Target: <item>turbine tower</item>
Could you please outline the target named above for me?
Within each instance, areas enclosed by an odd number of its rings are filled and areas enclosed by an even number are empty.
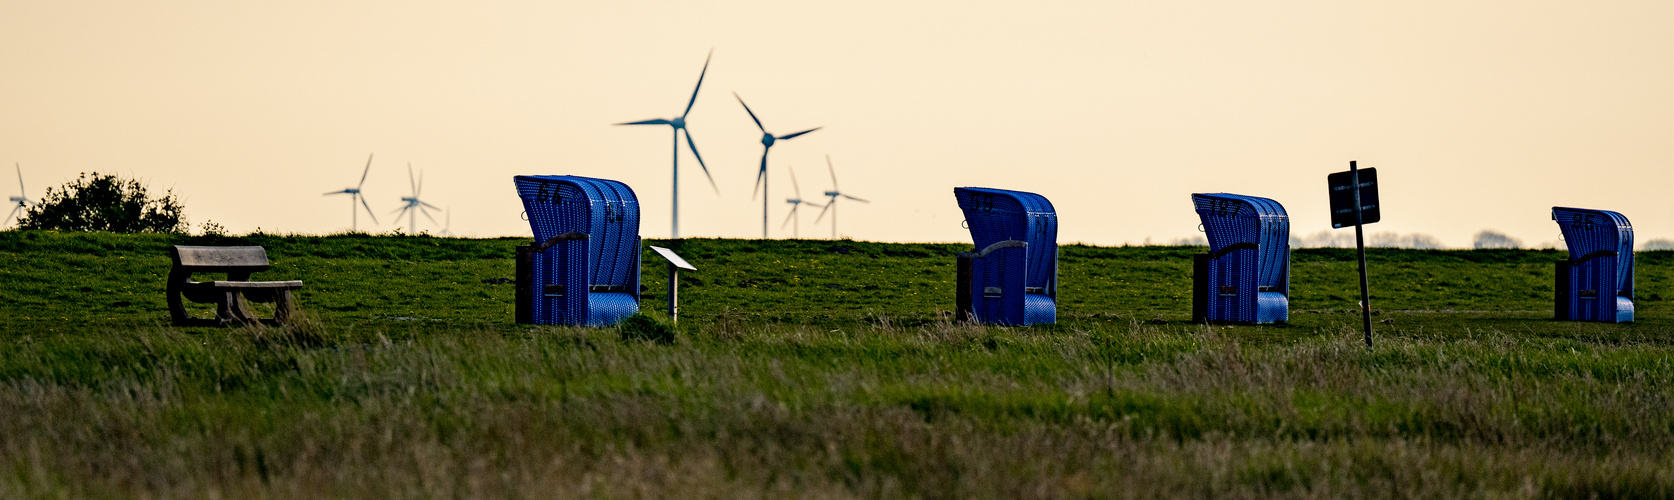
[[[831,224],[832,228],[832,239],[837,239],[837,214],[835,206],[839,197],[844,198],[863,203],[869,203],[869,201],[840,192],[837,186],[837,179],[829,155],[825,155],[833,183],[833,189],[824,193],[829,199],[827,204],[816,219],[816,224],[823,217],[827,210],[831,212],[833,219]]]
[[[776,137],[772,134],[767,132],[758,118],[735,92],[734,94],[763,134],[761,141],[764,147],[755,188],[759,188],[762,197],[763,205],[763,238],[768,238],[768,207],[767,184],[767,156],[772,146],[778,141],[791,139],[818,130],[824,127],[819,127]],[[752,200],[754,199],[756,191],[753,189]]]
[[[434,225],[435,221],[426,208],[439,208],[425,202],[419,198],[422,187],[422,172],[415,182],[412,169],[409,162],[409,178],[412,196],[400,198],[404,205],[396,211],[398,219],[401,214],[407,214],[410,219],[410,225],[408,229],[412,234],[417,234],[416,225],[416,217],[421,211]]]
[[[812,205],[818,207],[822,206],[801,199],[799,186],[794,175],[794,169],[787,167],[789,173],[797,196],[793,198],[787,198],[786,202],[792,206],[786,220],[781,226],[781,230],[794,219],[796,222],[793,235],[794,238],[799,238],[799,226],[800,226],[798,214],[800,206],[804,204]]]
[[[352,188],[346,188],[340,191],[336,191],[324,193],[324,195],[348,194],[351,195],[351,231],[358,231],[358,212],[362,206],[376,224],[377,220],[370,206],[365,201],[361,189],[365,182],[373,156],[369,153],[369,158],[363,171],[363,175],[358,185]]]
[[[445,224],[443,229],[441,230],[440,235],[444,237],[453,237],[453,233],[451,233],[451,206],[444,211],[445,215]]]
[[[26,191],[21,174],[21,169],[20,164],[14,163],[18,175],[19,185],[19,195],[10,197],[9,201],[16,203],[14,208],[3,223],[0,223],[0,227],[8,224],[23,211],[26,207],[34,202],[26,197]]]
[[[700,156],[687,126],[686,118],[694,104],[706,72],[712,54],[711,50],[687,106],[680,116],[672,119],[654,119],[621,123],[615,125],[667,125],[672,128],[673,136],[673,166],[671,196],[671,200],[671,238],[679,238],[678,167],[679,148],[681,132],[685,131],[686,142],[718,196],[718,189]]]

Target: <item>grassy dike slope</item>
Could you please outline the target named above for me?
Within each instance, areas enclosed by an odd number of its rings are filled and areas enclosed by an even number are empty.
[[[511,285],[483,281],[511,277],[513,239],[348,236],[207,238],[0,231],[0,497],[114,496],[621,497],[1202,497],[1206,496],[1363,497],[1547,496],[1674,497],[1674,397],[1669,286],[1674,254],[1640,253],[1638,323],[1625,326],[1550,322],[1552,251],[1371,251],[1379,346],[1370,352],[1359,345],[1352,250],[1301,250],[1294,254],[1292,323],[1278,327],[1188,325],[1190,247],[1063,248],[1060,324],[1025,328],[980,327],[950,322],[953,245],[691,239],[666,243],[701,269],[683,275],[681,335],[673,345],[621,341],[617,330],[512,325]],[[179,329],[168,326],[163,293],[170,244],[266,245],[275,264],[261,279],[303,279],[304,320],[289,328]],[[647,265],[644,283],[660,297],[663,267]],[[646,298],[644,309],[658,317],[661,298]]]

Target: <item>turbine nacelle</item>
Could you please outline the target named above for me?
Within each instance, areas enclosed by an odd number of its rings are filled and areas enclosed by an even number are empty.
[[[23,179],[21,173],[21,166],[14,164],[18,178],[20,194],[9,198],[9,201],[17,203],[20,208],[34,202],[26,197],[27,189],[23,182]]]
[[[684,129],[686,125],[685,119],[684,115],[680,117],[668,120],[670,126],[676,129]]]
[[[369,154],[367,162],[363,170],[363,175],[359,182],[356,186],[343,189],[344,190],[322,193],[327,196],[341,194],[347,194],[351,195],[351,230],[358,230],[358,214],[360,209],[364,208],[373,221],[377,223],[376,217],[369,205],[365,200],[362,189],[366,181],[373,155]],[[359,207],[356,206],[358,201]]]
[[[764,133],[761,139],[761,143],[766,147],[770,147],[776,142],[777,138],[773,135],[769,133]]]

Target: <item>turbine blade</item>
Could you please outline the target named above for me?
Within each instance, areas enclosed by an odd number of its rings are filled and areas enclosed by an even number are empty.
[[[761,131],[765,134],[767,133],[764,127],[759,120],[736,92],[734,92],[735,97],[743,106],[749,114],[752,119]]]
[[[712,48],[708,56],[706,57],[706,61],[696,86],[687,106],[680,117],[684,118],[688,114],[695,103],[695,100],[698,95],[700,89],[710,61],[712,58],[713,49]]]
[[[869,201],[864,199],[845,194],[840,195],[847,199],[853,200],[859,202],[865,203],[869,203]]]
[[[695,145],[695,141],[691,138],[689,127],[685,131],[685,136],[691,151],[699,163],[702,170],[705,174],[715,193],[719,196],[718,188],[708,170]]]
[[[764,178],[766,170],[767,149],[764,149],[760,167],[758,170],[758,177],[755,184],[755,188],[753,190],[751,199],[754,200],[757,194],[764,183]]]
[[[412,207],[411,203],[400,208],[395,211],[392,211],[393,214],[396,214],[397,220],[401,216],[405,214],[407,210]]]
[[[423,201],[417,201],[418,204],[424,207],[432,208],[433,209],[442,210],[441,208]]]
[[[427,209],[425,209],[423,204],[418,206],[418,211],[434,224],[438,224],[436,220],[429,214]]]
[[[5,221],[6,222],[0,222],[0,226],[4,226],[10,223],[20,210],[24,207],[21,204],[15,207],[9,214]]]
[[[21,168],[19,163],[13,163],[16,168],[19,181],[20,191],[20,196],[26,196],[26,188],[24,185],[23,178],[21,174]]]
[[[824,128],[822,127],[815,127],[815,128],[802,131],[777,137],[777,139],[782,140],[787,140]]]
[[[815,221],[816,224],[820,221],[827,212],[836,203],[832,202],[825,205],[822,209],[819,215]]]
[[[375,224],[378,222],[373,211],[365,200],[363,196],[357,196],[357,197],[369,215],[373,220]]]
[[[365,167],[363,170],[363,176],[359,183],[356,189],[358,189],[363,186],[369,172],[369,168],[373,158],[372,154],[369,154],[369,157]]]
[[[614,125],[671,125],[672,121],[665,119],[652,119],[646,120],[632,122],[617,123]]]
[[[833,184],[833,191],[838,191],[837,179],[834,171],[834,167],[827,153],[826,158],[828,165],[828,170],[830,173]]]
[[[788,225],[797,212],[797,207],[793,206],[789,213],[781,225],[781,230]]]
[[[410,162],[408,164],[409,176],[410,188],[412,189],[413,195],[416,199],[418,188],[415,179],[413,175],[413,171]]]
[[[345,194],[350,194],[348,189],[344,189],[346,190],[329,192],[324,193],[324,195]]]
[[[795,177],[794,172],[794,168],[787,167],[789,174],[793,184],[793,189],[796,194],[796,198],[800,198],[800,189]]]

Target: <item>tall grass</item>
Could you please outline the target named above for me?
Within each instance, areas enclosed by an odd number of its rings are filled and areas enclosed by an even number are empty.
[[[1286,327],[1185,325],[1180,304],[1154,296],[1173,287],[1175,261],[1192,248],[1066,248],[1066,274],[1128,285],[1079,285],[1060,325],[1008,329],[956,323],[939,313],[949,299],[914,299],[905,291],[934,287],[944,260],[934,245],[686,240],[683,251],[701,270],[672,344],[626,339],[618,330],[510,325],[508,286],[458,278],[500,276],[509,261],[481,257],[513,241],[449,241],[459,252],[423,254],[422,237],[390,243],[407,254],[369,259],[331,247],[366,243],[326,238],[321,249],[286,250],[296,242],[274,242],[275,278],[308,279],[301,320],[285,327],[171,328],[142,289],[127,306],[110,306],[110,291],[68,291],[8,306],[0,348],[0,497],[925,497],[929,498],[1194,497],[1674,497],[1674,368],[1665,303],[1644,299],[1638,325],[1553,323],[1532,299],[1436,298],[1391,285],[1374,350],[1358,345],[1358,318],[1327,297],[1335,276],[1353,268],[1327,252],[1297,255],[1297,290],[1325,290]],[[1379,256],[1387,274],[1512,290],[1540,282],[1512,278],[1548,259],[1541,251],[1407,252]],[[104,283],[152,286],[129,275],[157,269],[146,242],[94,236],[81,277],[59,266],[5,267],[3,272],[30,295]],[[0,260],[41,265],[74,253],[4,246],[18,235],[0,232]],[[828,283],[884,297],[834,301]],[[1649,255],[1640,281],[1664,279],[1661,255]],[[765,267],[818,258],[825,271]],[[1444,310],[1451,299],[1474,305],[1465,312]],[[862,275],[898,267],[895,278]]]

